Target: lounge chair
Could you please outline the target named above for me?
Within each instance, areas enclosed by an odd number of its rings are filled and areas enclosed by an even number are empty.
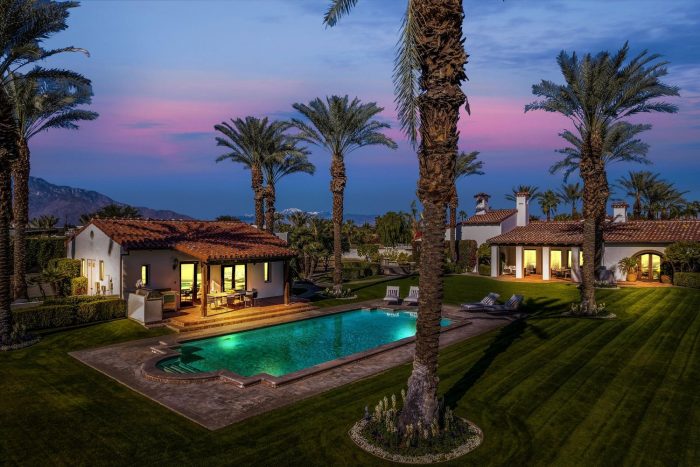
[[[403,303],[409,305],[418,305],[419,293],[419,287],[417,286],[411,286],[407,297],[403,299]]]
[[[495,304],[497,299],[501,296],[497,293],[490,293],[481,300],[482,301],[476,302],[460,304],[461,311],[481,311],[486,309],[486,308]]]
[[[518,310],[524,299],[525,298],[521,295],[514,294],[505,304],[496,304],[487,306],[486,311],[502,311],[513,312]]]
[[[383,301],[387,303],[387,304],[394,303],[398,304],[399,300],[399,296],[400,290],[399,286],[387,286],[386,292],[386,296],[384,297]]]

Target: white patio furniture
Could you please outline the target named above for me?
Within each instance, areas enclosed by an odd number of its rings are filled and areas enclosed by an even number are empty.
[[[398,304],[399,300],[400,289],[399,286],[387,286],[386,295],[383,300],[385,303],[389,304],[393,303]]]
[[[487,307],[494,305],[496,301],[501,295],[497,293],[490,293],[478,302],[464,303],[460,305],[461,310],[470,312],[475,311],[481,311],[487,309]]]
[[[418,305],[419,293],[419,287],[417,286],[411,286],[409,290],[408,296],[403,299],[403,303],[409,305]]]
[[[497,311],[514,312],[518,310],[524,299],[524,296],[522,295],[513,294],[509,300],[504,304],[496,304],[487,306],[486,311]]]

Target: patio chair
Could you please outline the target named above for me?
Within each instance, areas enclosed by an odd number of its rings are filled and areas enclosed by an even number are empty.
[[[387,303],[387,304],[394,303],[398,304],[399,300],[400,289],[399,286],[387,286],[386,292],[386,296],[384,297],[383,301]]]
[[[257,290],[255,289],[251,289],[253,290],[247,290],[245,293],[243,297],[244,303],[244,307],[248,307],[249,306],[254,307],[255,305],[255,299],[257,298],[258,294]]]
[[[495,305],[497,299],[501,296],[497,293],[490,293],[478,302],[464,303],[459,306],[462,311],[470,311],[468,312],[477,311],[481,311],[485,310],[489,306]]]
[[[524,296],[522,295],[513,294],[509,300],[504,304],[496,304],[487,306],[487,311],[497,311],[514,312],[518,310],[524,299]]]
[[[403,299],[403,303],[409,305],[418,305],[419,293],[419,287],[417,286],[411,286],[407,297]]]

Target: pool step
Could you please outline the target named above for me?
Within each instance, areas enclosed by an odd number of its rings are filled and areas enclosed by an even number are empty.
[[[246,312],[243,308],[240,312],[227,313],[228,316],[202,318],[197,320],[185,320],[174,318],[167,323],[168,327],[180,333],[196,331],[211,328],[247,323],[264,320],[283,317],[295,314],[311,311],[316,309],[316,307],[307,303],[296,303],[289,305],[270,306],[263,309],[252,310]]]
[[[161,368],[164,372],[168,373],[183,374],[190,374],[199,373],[199,371],[180,361],[176,360],[176,361],[162,365]]]

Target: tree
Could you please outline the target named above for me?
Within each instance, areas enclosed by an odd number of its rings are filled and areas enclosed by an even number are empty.
[[[229,215],[220,215],[215,218],[216,221],[224,222],[233,221],[239,221],[239,219],[237,217]]]
[[[648,219],[656,219],[663,218],[678,217],[677,215],[687,203],[683,196],[686,192],[681,192],[676,189],[672,183],[664,180],[657,180],[647,186],[643,194],[644,203]]]
[[[277,121],[269,122],[267,117],[261,119],[249,116],[244,119],[231,119],[231,123],[223,122],[214,126],[215,130],[224,135],[215,137],[217,146],[226,148],[231,151],[217,157],[216,162],[227,160],[241,164],[247,169],[251,171],[251,187],[254,193],[255,211],[255,225],[262,230],[264,226],[264,203],[265,189],[263,185],[265,159],[269,157],[277,157],[283,155],[275,151],[288,139],[284,132],[290,127],[287,122]]]
[[[545,215],[548,222],[551,221],[551,216],[555,213],[560,202],[560,198],[552,189],[544,191],[539,198],[539,203],[540,207]]]
[[[142,217],[138,210],[131,206],[127,205],[109,204],[90,214],[84,214],[80,216],[80,221],[82,225],[88,224],[93,218],[110,219],[137,219]]]
[[[10,344],[13,324],[10,306],[12,295],[10,284],[11,256],[9,231],[12,214],[11,177],[12,164],[19,156],[17,142],[17,122],[8,87],[13,85],[24,68],[51,56],[65,52],[83,51],[74,47],[67,47],[55,49],[44,49],[41,45],[42,41],[67,28],[66,24],[70,9],[77,6],[77,2],[66,2],[22,0],[0,2],[0,344]],[[65,70],[48,69],[35,67],[22,75],[22,79],[39,79],[50,78],[58,73],[65,74]]]
[[[405,213],[389,211],[383,215],[375,218],[375,228],[382,245],[393,247],[399,244],[408,244],[411,240],[411,231],[410,216]]]
[[[479,151],[474,151],[469,153],[462,152],[458,154],[455,163],[455,167],[454,180],[452,185],[450,199],[449,203],[450,215],[449,221],[450,235],[449,239],[450,243],[450,249],[452,261],[455,262],[457,258],[457,253],[455,241],[456,237],[456,230],[457,208],[459,203],[458,194],[456,187],[456,183],[460,178],[471,175],[483,175],[483,161],[477,161]]]
[[[343,97],[335,96],[325,97],[325,102],[318,97],[307,104],[296,103],[292,106],[306,119],[293,118],[291,122],[300,132],[294,137],[325,149],[331,154],[331,177],[330,190],[333,196],[332,217],[334,229],[334,267],[333,282],[336,289],[342,286],[342,259],[341,230],[343,222],[344,191],[347,180],[345,166],[345,157],[350,153],[360,148],[371,145],[382,145],[396,150],[397,144],[380,131],[391,127],[387,124],[373,118],[385,109],[373,102],[364,104],[356,97],[351,102],[347,95]]]
[[[579,183],[578,182],[574,183],[562,184],[561,188],[557,192],[558,199],[563,203],[571,205],[571,219],[574,219],[578,217],[577,209],[577,205],[582,196],[582,190]]]
[[[691,272],[696,270],[700,265],[700,242],[686,241],[682,241],[671,244],[665,249],[665,260],[669,261],[673,266],[674,270],[679,270],[680,272],[689,271]]]
[[[627,178],[622,177],[617,180],[617,185],[626,192],[624,194],[633,198],[633,217],[637,219],[642,218],[643,202],[646,193],[650,191],[652,185],[658,181],[658,174],[654,174],[649,171],[629,171]]]
[[[646,51],[627,61],[629,49],[627,42],[617,53],[602,52],[596,55],[586,54],[580,60],[576,53],[570,55],[563,51],[558,55],[558,63],[566,83],[561,85],[545,80],[533,86],[533,94],[541,99],[525,106],[525,111],[538,110],[560,113],[571,120],[576,131],[576,138],[580,143],[579,175],[583,181],[583,205],[584,227],[582,282],[581,293],[581,312],[585,314],[596,313],[595,291],[594,284],[597,251],[602,245],[602,230],[609,193],[605,168],[606,140],[624,118],[638,113],[655,112],[676,113],[677,106],[656,99],[678,95],[678,88],[664,84],[660,79],[667,74],[666,62],[658,61],[659,56]]]
[[[14,108],[17,127],[17,138],[18,156],[12,166],[13,183],[14,249],[14,298],[27,299],[26,264],[26,229],[29,219],[29,194],[30,154],[29,141],[38,134],[49,129],[79,129],[77,122],[94,120],[98,117],[98,113],[76,108],[80,105],[90,104],[92,96],[90,81],[81,75],[71,72],[57,73],[49,79],[38,79],[24,78],[20,75],[7,88],[9,96]]]
[[[458,217],[460,221],[465,221],[468,217],[467,212],[463,210],[460,210],[458,213]]]
[[[424,209],[419,283],[420,295],[413,369],[408,382],[408,389],[400,420],[400,429],[420,421],[427,427],[435,420],[438,413],[437,385],[438,352],[443,293],[444,245],[446,210],[454,180],[455,162],[457,153],[459,108],[467,101],[460,84],[466,79],[464,68],[468,58],[463,46],[462,27],[464,16],[461,0],[409,0],[402,27],[395,64],[394,79],[398,113],[402,128],[413,142],[419,140],[418,154],[419,166],[418,196]],[[355,5],[356,0],[333,0],[325,18],[326,23],[332,26]]]
[[[540,195],[538,187],[530,185],[520,185],[512,188],[512,194],[506,194],[505,199],[509,201],[515,202],[518,193],[528,193],[528,202],[532,200],[538,199]]]
[[[290,138],[285,138],[281,145],[273,151],[274,156],[267,157],[263,163],[263,169],[266,181],[265,198],[266,215],[265,226],[270,233],[274,233],[275,221],[276,184],[284,177],[296,173],[304,173],[312,175],[315,173],[315,167],[308,159],[308,150],[296,146],[297,142]]]
[[[52,215],[43,215],[36,218],[32,219],[30,223],[29,222],[30,227],[37,229],[49,230],[53,230],[58,223],[59,219]]]

